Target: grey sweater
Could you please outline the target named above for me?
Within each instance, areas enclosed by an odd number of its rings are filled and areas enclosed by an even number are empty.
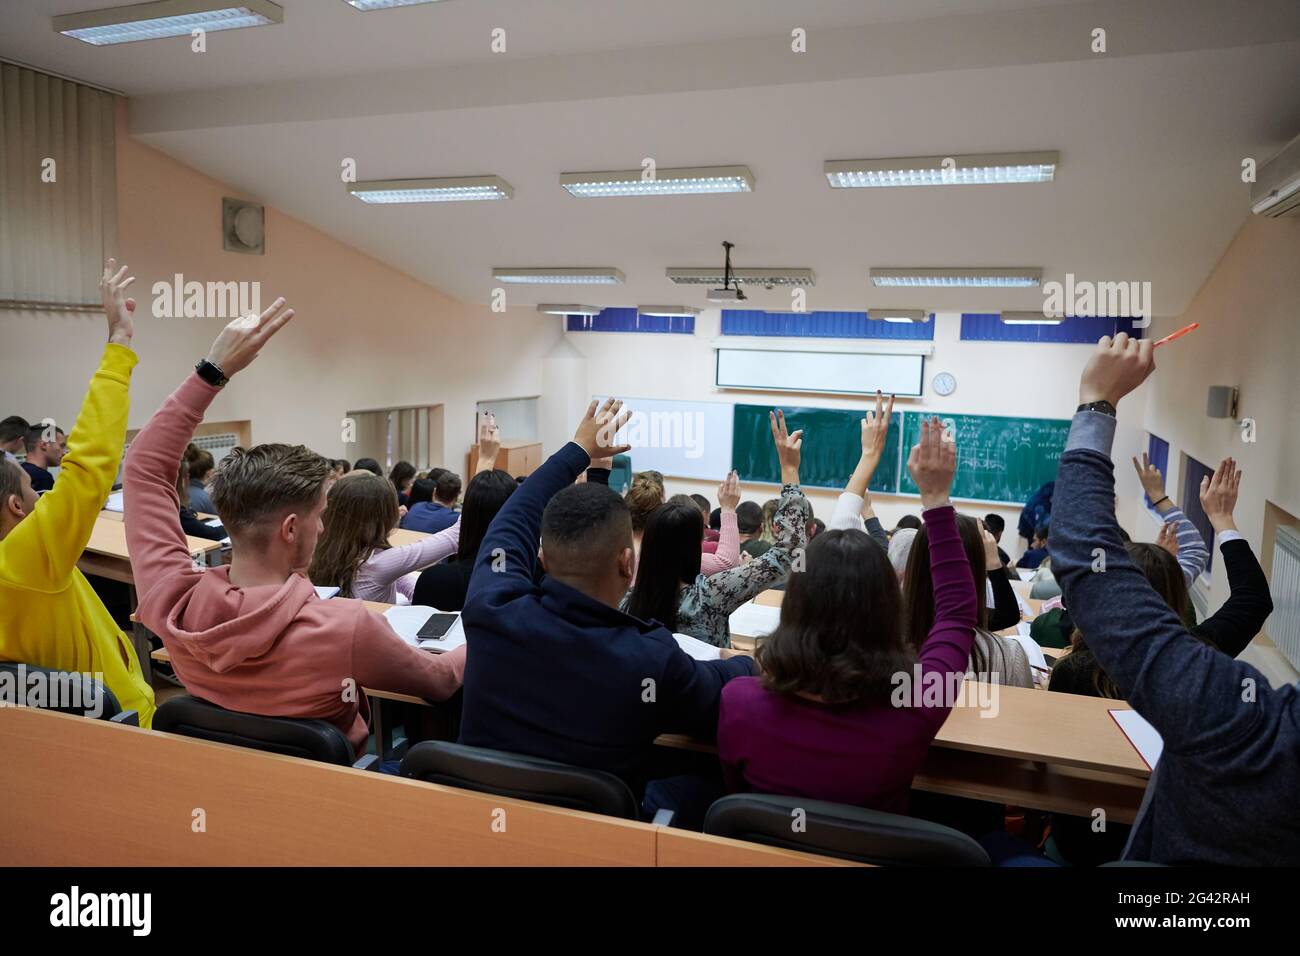
[[[1288,865],[1300,864],[1300,814],[1295,811],[1300,788],[1300,700],[1296,684],[1273,690],[1261,672],[1196,640],[1131,562],[1121,539],[1114,510],[1114,478],[1110,452],[1116,420],[1099,412],[1076,414],[1056,482],[1050,544],[1054,569],[1072,616],[1101,665],[1127,693],[1129,703],[1161,733],[1165,748],[1148,786],[1124,858],[1173,864]],[[1105,570],[1094,572],[1094,549],[1104,550]]]

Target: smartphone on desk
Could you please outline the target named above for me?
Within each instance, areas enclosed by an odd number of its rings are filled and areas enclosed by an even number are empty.
[[[438,641],[443,639],[459,617],[459,613],[451,613],[437,612],[430,616],[416,634],[417,641]]]

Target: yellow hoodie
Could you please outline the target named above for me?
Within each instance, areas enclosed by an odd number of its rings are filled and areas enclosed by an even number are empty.
[[[68,449],[53,489],[41,497],[33,511],[0,540],[0,659],[96,675],[109,687],[123,708],[137,710],[141,726],[149,727],[155,707],[153,690],[144,678],[136,653],[76,565],[87,543],[116,476],[123,449],[129,405],[128,386],[137,357],[129,348],[109,343],[91,383],[79,415],[67,439]]]

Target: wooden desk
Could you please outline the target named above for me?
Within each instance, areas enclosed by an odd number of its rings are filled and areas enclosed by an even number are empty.
[[[501,447],[496,459],[495,468],[506,471],[513,476],[528,476],[542,464],[542,443],[535,441],[506,440],[501,443]],[[471,477],[476,473],[478,462],[478,447],[476,443],[468,449],[466,474]]]
[[[955,706],[935,739],[926,762],[913,781],[914,789],[1087,816],[1097,807],[1104,807],[1110,820],[1131,824],[1140,803],[1150,771],[1107,712],[1111,709],[1130,709],[1126,702],[1064,694],[1052,694],[1026,688],[996,686],[996,716],[984,717],[979,706]],[[663,735],[657,741],[661,745],[703,752],[715,751],[714,746],[679,735]]]
[[[175,865],[232,866],[502,866],[654,866],[661,865],[844,865],[826,858],[517,800],[26,707],[0,709],[0,766],[25,768],[23,773],[0,774],[0,858],[20,866],[142,866]],[[196,837],[193,827],[199,808],[207,827]],[[140,800],[139,783],[149,782],[149,800]]]
[[[762,592],[754,598],[754,603],[760,605],[776,607],[782,607],[785,590],[770,589]]]

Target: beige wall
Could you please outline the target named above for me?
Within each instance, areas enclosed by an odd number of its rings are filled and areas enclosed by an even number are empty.
[[[300,441],[327,455],[342,455],[341,420],[348,409],[444,404],[446,428],[442,463],[459,469],[474,435],[474,405],[478,399],[511,394],[529,395],[541,392],[541,356],[559,339],[559,323],[525,309],[496,314],[483,307],[466,305],[268,206],[266,212],[266,255],[252,256],[222,251],[221,198],[243,194],[129,138],[121,117],[118,126],[119,256],[138,278],[131,291],[139,301],[134,346],[141,359],[132,383],[131,427],[140,427],[206,351],[225,319],[157,318],[151,314],[152,286],[179,272],[189,281],[261,281],[263,306],[283,294],[298,314],[262,356],[213,403],[208,418],[253,421],[253,441]],[[9,353],[0,401],[1,414],[20,413],[34,420],[46,415],[68,422],[76,412],[105,339],[102,315],[8,314],[5,318]],[[276,162],[276,156],[257,156],[256,134],[250,134],[248,152],[262,162]],[[358,214],[383,213],[358,206]]]
[[[1237,525],[1258,552],[1262,547],[1266,500],[1296,516],[1300,509],[1300,218],[1267,219],[1250,216],[1183,315],[1156,325],[1158,335],[1195,320],[1202,328],[1159,351],[1157,369],[1148,385],[1144,427],[1170,442],[1171,488],[1181,490],[1181,461],[1183,452],[1212,467],[1225,457],[1233,456],[1244,471],[1236,514]],[[1206,417],[1206,390],[1211,384],[1240,387],[1239,415],[1256,421],[1256,442],[1243,442],[1243,430],[1232,421]],[[1215,572],[1210,593],[1215,608],[1228,596],[1226,576]]]

